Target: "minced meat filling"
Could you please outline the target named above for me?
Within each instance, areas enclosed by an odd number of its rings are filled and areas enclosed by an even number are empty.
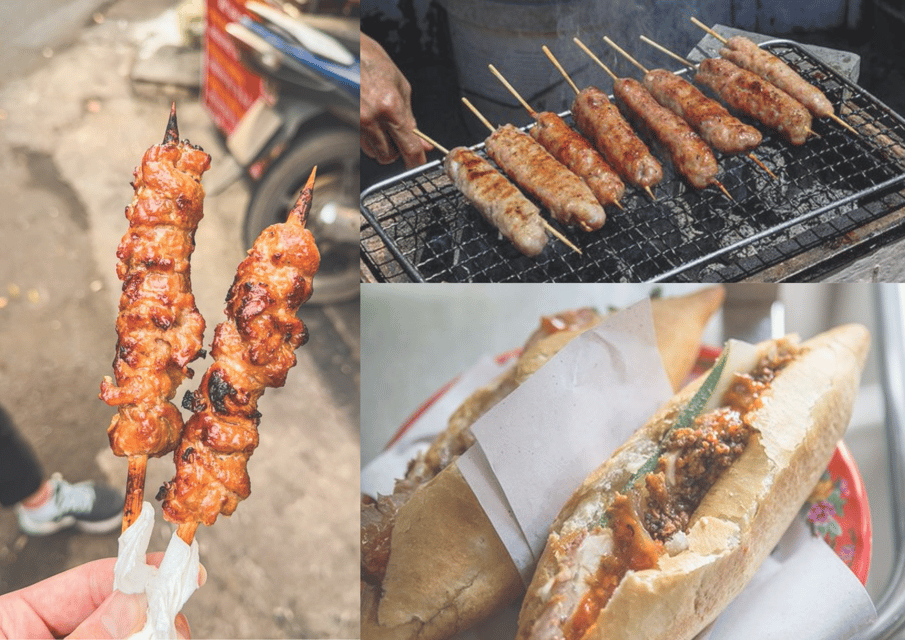
[[[677,532],[687,528],[691,515],[719,475],[743,453],[754,429],[743,423],[737,410],[725,407],[696,418],[693,428],[676,429],[668,434],[663,444],[664,451],[658,462],[657,470],[646,477],[647,500],[643,524],[654,540],[665,541]]]
[[[672,429],[661,443],[661,452],[655,471],[645,477],[646,501],[643,522],[651,537],[661,542],[686,529],[692,514],[717,478],[743,453],[755,429],[744,423],[742,416],[758,406],[761,396],[781,369],[793,359],[795,352],[792,348],[781,348],[761,359],[750,373],[736,374],[723,399],[725,406],[696,418],[692,427]]]

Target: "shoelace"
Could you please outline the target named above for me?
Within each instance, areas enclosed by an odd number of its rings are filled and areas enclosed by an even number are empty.
[[[57,506],[62,514],[71,513],[89,513],[93,508],[95,497],[95,493],[89,485],[85,484],[78,484],[74,485],[60,479],[58,481],[54,497]]]

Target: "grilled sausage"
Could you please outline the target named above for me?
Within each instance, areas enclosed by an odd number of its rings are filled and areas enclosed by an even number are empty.
[[[540,201],[553,217],[564,224],[577,224],[586,230],[598,228],[605,222],[605,212],[586,183],[558,161],[530,136],[508,123],[496,129],[486,140],[486,149],[491,158],[518,184]]]
[[[681,117],[712,147],[721,153],[734,154],[748,152],[760,145],[762,137],[757,129],[743,123],[733,116],[719,103],[709,98],[685,79],[663,69],[650,70],[644,77],[643,83],[658,102]]]
[[[589,141],[573,129],[557,114],[549,112],[535,114],[536,124],[528,132],[551,154],[587,183],[601,205],[617,205],[624,193],[624,183]]]
[[[614,97],[633,122],[646,128],[668,151],[676,170],[696,188],[701,189],[713,183],[719,170],[719,166],[711,150],[700,136],[696,134],[684,120],[658,103],[646,88],[637,80],[630,78],[622,78],[614,82]]]
[[[462,147],[458,147],[451,150],[444,159],[444,169],[454,184],[486,220],[495,227],[523,254],[532,257],[541,253],[546,246],[547,237],[539,209],[489,163],[472,151]]]
[[[827,97],[816,87],[809,83],[784,62],[773,54],[759,47],[748,38],[737,36],[729,39],[726,46],[720,50],[720,55],[738,66],[764,78],[803,104],[815,117],[829,117],[834,115],[833,106]]]
[[[793,98],[760,77],[742,68],[727,60],[712,58],[701,61],[696,77],[697,80],[717,93],[730,107],[755,119],[780,133],[793,145],[803,145],[810,131],[811,123],[811,116],[807,109]]]
[[[603,91],[594,87],[588,87],[581,91],[572,104],[572,114],[578,128],[595,146],[623,179],[637,187],[650,187],[659,183],[663,176],[661,165],[652,155],[644,143],[640,140]]]

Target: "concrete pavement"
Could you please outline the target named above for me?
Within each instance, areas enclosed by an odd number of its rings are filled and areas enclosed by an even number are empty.
[[[87,23],[82,18],[87,2],[76,2],[79,18],[56,16],[68,28],[24,24],[19,29],[39,44],[23,48],[16,59],[0,58],[0,190],[0,398],[39,453],[48,473],[59,470],[71,482],[89,478],[123,486],[126,474],[124,461],[110,454],[105,431],[113,411],[96,397],[101,378],[110,374],[116,337],[113,329],[120,286],[115,274],[115,249],[128,224],[122,211],[131,198],[132,170],[147,147],[162,139],[171,98],[178,98],[180,133],[212,154],[214,167],[226,151],[196,98],[183,90],[134,91],[130,76],[138,52],[150,35],[138,26],[154,21],[173,2],[123,0],[92,5]],[[358,301],[324,308],[303,307],[300,315],[309,327],[311,341],[298,352],[299,362],[282,389],[268,390],[261,402],[261,441],[249,464],[253,493],[232,516],[198,532],[202,560],[208,571],[208,582],[184,608],[195,637],[269,637],[358,638],[358,592],[359,320]],[[198,306],[207,321],[206,344],[222,317],[223,298],[244,253],[239,234],[248,192],[238,183],[216,197],[207,197],[192,262],[192,280]],[[11,510],[0,511],[0,593],[13,590],[87,561],[116,554],[116,534],[95,537],[68,532],[41,539],[20,536]],[[147,484],[149,496],[174,473],[171,458],[150,461]],[[171,530],[159,512],[151,550],[163,550]],[[41,45],[41,34],[54,36],[56,44]]]

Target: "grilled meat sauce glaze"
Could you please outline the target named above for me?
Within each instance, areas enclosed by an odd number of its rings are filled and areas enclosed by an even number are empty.
[[[589,589],[580,601],[575,612],[564,626],[564,640],[580,640],[592,626],[626,573],[655,567],[667,541],[677,533],[686,531],[697,506],[725,469],[741,456],[757,430],[745,421],[748,414],[759,407],[761,397],[777,373],[794,359],[798,349],[793,345],[782,342],[777,350],[763,357],[751,373],[734,375],[734,380],[724,395],[723,406],[697,417],[690,427],[672,429],[661,439],[655,471],[627,487],[624,493],[617,493],[604,518],[613,534],[613,553],[604,555],[596,572],[588,579]],[[591,534],[600,529],[602,523],[593,523]]]

